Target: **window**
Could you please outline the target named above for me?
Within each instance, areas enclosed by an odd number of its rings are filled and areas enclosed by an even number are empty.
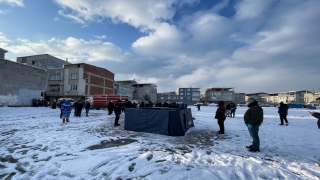
[[[190,91],[190,89],[187,89],[187,91]]]
[[[77,90],[77,85],[69,85],[69,90]]]
[[[180,91],[183,91],[183,89],[180,89]]]
[[[190,95],[190,93],[187,93],[187,95]]]
[[[183,95],[183,93],[180,93],[180,95]]]
[[[180,99],[183,99],[183,97],[180,97]]]
[[[71,74],[70,79],[78,79],[78,74],[76,72],[75,74]]]
[[[161,99],[164,99],[164,97],[161,97]]]
[[[56,75],[52,75],[50,76],[50,80],[60,80],[60,75],[58,74]]]

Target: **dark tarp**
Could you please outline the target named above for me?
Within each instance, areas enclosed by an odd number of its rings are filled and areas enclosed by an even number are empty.
[[[163,108],[141,108],[137,109],[133,108],[128,108],[125,112],[125,122],[124,129],[127,130],[143,132],[166,135],[175,136],[184,136],[188,129],[194,126],[192,116],[191,109],[185,109]]]

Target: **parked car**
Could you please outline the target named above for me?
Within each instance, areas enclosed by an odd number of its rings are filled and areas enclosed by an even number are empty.
[[[209,106],[217,106],[219,104],[211,103],[210,102]]]

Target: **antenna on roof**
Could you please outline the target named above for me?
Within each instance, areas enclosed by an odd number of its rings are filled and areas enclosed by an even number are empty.
[[[68,62],[68,58],[66,58],[66,62]]]

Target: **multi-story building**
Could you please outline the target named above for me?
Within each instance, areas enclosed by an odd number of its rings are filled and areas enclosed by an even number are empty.
[[[131,101],[133,100],[133,94],[134,88],[131,84],[125,83],[122,81],[115,81],[114,88],[114,94],[125,96],[128,96],[128,100]]]
[[[229,88],[225,87],[209,87],[211,88],[207,88],[205,92],[205,98],[206,102],[213,103],[218,103],[219,101],[232,102],[234,101],[234,88],[230,87]]]
[[[233,102],[236,104],[241,104],[245,103],[245,93],[234,93],[234,98]]]
[[[41,94],[45,89],[46,85],[47,71],[43,69],[30,66],[14,62],[9,60],[5,60],[4,58],[0,58],[0,80],[1,84],[0,89],[0,104],[1,106],[5,105],[10,106],[32,106],[32,99],[34,98],[41,99]]]
[[[309,93],[313,93],[312,92],[305,90],[298,90],[300,91],[295,91],[279,92],[278,94],[279,102],[290,103],[290,102],[293,103],[306,103],[305,94]]]
[[[267,93],[261,92],[257,92],[259,93],[255,93],[245,94],[245,101],[247,101],[249,97],[254,98],[260,103],[265,103],[267,95]]]
[[[110,72],[109,70],[91,65],[84,63],[80,63],[76,64],[69,64],[60,69],[50,69],[48,74],[49,78],[47,93],[46,95],[50,98],[50,102],[61,97],[65,97],[72,98],[76,100],[83,99],[89,97],[93,95],[97,95],[114,94],[114,73]]]
[[[177,88],[176,93],[179,97],[178,102],[181,102],[185,104],[190,104],[188,105],[194,104],[200,101],[200,88],[194,88],[190,87],[188,88]]]
[[[40,55],[34,55],[30,56],[18,57],[17,58],[16,62],[21,63],[32,66],[38,67],[44,69],[61,68],[64,66],[62,65],[72,64],[66,61],[50,55],[48,54],[42,54]]]
[[[162,93],[157,93],[157,102],[179,102],[179,95],[176,94],[176,92],[164,92]]]
[[[150,101],[154,103],[157,101],[157,86],[154,84],[150,83],[146,83],[144,84],[132,84],[133,88],[134,86],[133,96],[133,100],[142,101]]]
[[[320,90],[311,92],[307,91],[304,95],[304,102],[308,104],[309,103],[316,103],[316,99],[320,97]]]

